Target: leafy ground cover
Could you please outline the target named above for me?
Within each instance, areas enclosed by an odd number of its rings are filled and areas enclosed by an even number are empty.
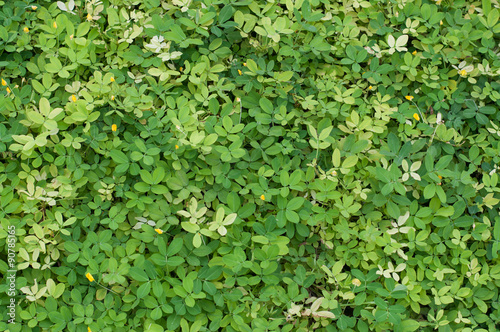
[[[223,0],[83,0],[63,2],[0,1],[0,272],[1,330],[18,331],[461,331],[496,331],[500,323],[500,216],[499,166],[500,162],[500,40],[499,1],[369,0],[322,1],[318,0],[231,1]]]

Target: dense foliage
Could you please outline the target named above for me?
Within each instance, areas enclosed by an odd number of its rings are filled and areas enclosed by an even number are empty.
[[[498,172],[500,163],[500,30],[498,1],[434,0],[282,0],[266,1],[244,0],[81,0],[65,2],[0,1],[0,231],[1,317],[8,315],[8,239],[15,238],[17,323],[0,322],[0,330],[19,331],[431,331],[496,331],[500,323],[500,189]]]

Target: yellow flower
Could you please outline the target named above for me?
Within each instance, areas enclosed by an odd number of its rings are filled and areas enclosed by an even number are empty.
[[[92,332],[93,331],[89,328],[91,327],[88,327],[88,332]]]
[[[338,175],[337,174],[337,173],[334,169],[332,172],[333,177],[334,176]]]
[[[464,77],[468,74],[467,73],[465,69],[463,69],[459,71],[459,74],[463,77]]]
[[[260,198],[261,200],[265,200],[265,196],[263,195],[261,195]]]
[[[246,63],[242,63],[244,64],[242,65],[246,67],[248,65]]]
[[[111,97],[112,102],[115,98],[115,96],[113,94]]]
[[[442,0],[435,0],[436,4],[439,5],[441,4]]]
[[[114,77],[111,77],[110,80],[111,82],[115,82],[115,81]]]
[[[87,279],[91,282],[95,281],[95,280],[91,274],[89,273],[86,274]]]
[[[352,282],[352,284],[358,287],[362,284],[361,283],[359,279],[353,279]]]
[[[86,18],[88,21],[92,21],[92,15],[89,13],[88,13]]]
[[[442,179],[442,176],[438,175],[438,178],[441,179]]]
[[[71,41],[74,37],[73,33],[71,36],[70,34],[70,39]]]
[[[155,230],[158,234],[162,234],[164,232],[160,229],[155,229]]]
[[[117,125],[116,124],[112,124],[111,128],[113,132],[117,131]]]
[[[367,88],[370,90],[374,89],[373,88],[371,85]]]
[[[1,79],[1,84],[2,86],[6,86],[7,84],[7,82],[3,79]]]
[[[414,52],[411,53],[414,55],[418,54],[417,53],[416,49]]]
[[[57,29],[57,24],[55,21],[53,24],[53,27]]]
[[[31,6],[32,11],[33,10],[36,10],[37,8],[37,6],[33,6],[35,5]]]
[[[72,95],[71,98],[73,102],[76,102],[77,101],[77,97],[74,95]]]
[[[440,22],[440,25],[443,25],[442,19]]]
[[[242,75],[242,71],[238,69],[239,76],[240,75]]]
[[[183,70],[183,67],[180,67],[180,72],[184,71]]]
[[[179,149],[179,146],[177,145],[175,145],[175,149]]]
[[[28,27],[24,27],[23,31],[26,33],[29,33],[29,31]]]
[[[241,100],[238,96],[236,99],[237,102],[241,102]]]
[[[420,120],[419,115],[416,113],[414,113],[413,116],[413,118],[417,120],[418,122]]]
[[[10,88],[8,87],[6,88],[7,94],[10,94],[11,92]]]
[[[410,95],[404,97],[406,98],[406,99],[410,101],[412,101],[414,97]]]

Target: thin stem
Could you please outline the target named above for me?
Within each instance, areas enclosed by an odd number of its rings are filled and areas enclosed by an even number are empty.
[[[119,294],[106,287],[102,285],[96,281],[97,284],[102,287],[116,294],[116,295],[120,295]]]
[[[416,106],[419,113],[422,119],[425,123],[429,123],[427,121],[423,116],[420,109],[416,103],[412,101],[412,103]]]

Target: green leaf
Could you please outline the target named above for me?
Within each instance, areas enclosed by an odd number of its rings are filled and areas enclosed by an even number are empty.
[[[287,72],[283,72],[276,74],[276,79],[281,82],[285,82],[290,80],[292,77],[294,73],[295,72],[289,71],[285,71]]]
[[[149,324],[146,325],[148,326],[144,326],[144,331],[147,332],[163,332],[165,331],[163,327],[161,325],[151,323]]]
[[[269,114],[272,114],[273,112],[273,106],[272,102],[267,99],[268,98],[263,97],[259,99],[259,104],[263,111]]]
[[[143,298],[147,296],[150,292],[151,288],[151,283],[148,281],[139,287],[137,291],[137,297],[139,298]]]
[[[40,124],[39,125],[43,124],[45,120],[43,116],[40,113],[36,112],[27,112],[27,117],[36,124]]]
[[[268,244],[269,243],[269,239],[266,238],[268,237],[258,235],[257,236],[253,236],[252,239],[253,242],[264,244]]]
[[[357,164],[358,158],[355,154],[354,156],[350,156],[345,159],[342,165],[342,168],[349,168],[353,167]]]
[[[154,171],[152,175],[152,180],[153,184],[159,184],[163,179],[165,175],[165,172],[163,168],[161,167],[157,167]]]
[[[443,207],[438,210],[435,214],[435,216],[439,216],[448,217],[453,215],[454,211],[454,210],[453,206],[446,206],[448,207]]]
[[[176,254],[182,249],[183,245],[183,238],[174,238],[170,244],[169,244],[166,252],[167,256],[172,256]]]
[[[333,126],[331,126],[327,128],[323,130],[322,130],[319,136],[319,140],[325,140],[330,134],[333,128]]]
[[[332,162],[335,168],[336,167],[340,167],[341,163],[341,157],[340,150],[337,148],[336,148],[333,153],[332,158]]]
[[[8,32],[6,28],[2,25],[0,25],[0,38],[4,40],[5,41],[7,41],[8,37]]]
[[[453,158],[453,156],[451,155],[446,155],[441,158],[435,166],[435,170],[441,170],[448,166]]]
[[[258,72],[258,68],[256,63],[252,59],[248,59],[246,63],[247,63],[247,67],[252,73],[256,73]]]
[[[397,220],[401,215],[400,209],[399,209],[398,205],[391,201],[388,201],[387,204],[387,210],[389,215],[393,218]]]
[[[131,267],[129,270],[129,274],[132,280],[140,282],[145,282],[149,281],[149,278],[144,270],[137,267]]]
[[[376,173],[377,179],[382,181],[386,183],[388,183],[391,181],[391,177],[389,171],[383,168],[377,166],[376,171]]]
[[[436,190],[436,185],[433,183],[429,184],[424,188],[423,194],[425,199],[430,199],[435,196]]]
[[[47,63],[45,66],[46,71],[52,73],[57,73],[62,69],[62,65],[59,59],[54,57],[51,57],[50,59],[50,63]]]
[[[294,198],[288,202],[287,207],[287,209],[289,209],[294,211],[300,208],[305,200],[303,197],[296,197]]]
[[[220,12],[218,18],[220,24],[224,23],[232,17],[233,7],[229,4],[228,4],[224,6]]]
[[[118,150],[111,150],[110,153],[111,158],[118,164],[125,164],[129,163],[128,158],[122,151]]]
[[[498,9],[494,8],[489,13],[487,17],[487,22],[489,28],[493,27],[497,22],[498,24],[499,17],[499,13]]]

